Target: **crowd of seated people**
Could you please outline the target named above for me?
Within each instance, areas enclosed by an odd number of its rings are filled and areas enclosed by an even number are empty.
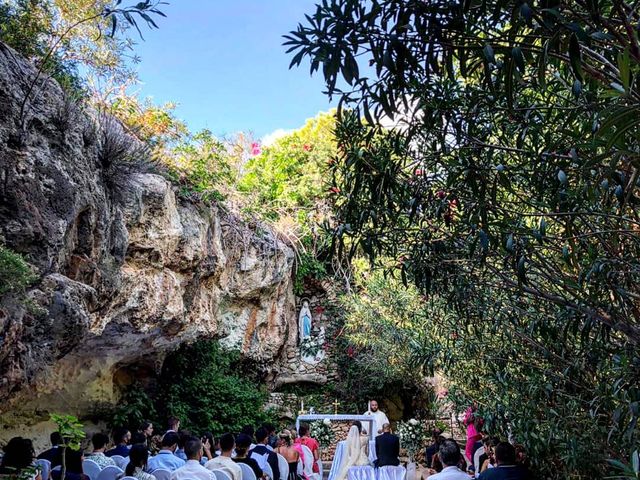
[[[523,447],[486,435],[475,445],[463,451],[455,440],[445,438],[440,430],[435,430],[433,434],[433,443],[426,449],[425,462],[427,467],[425,479],[434,480],[468,480],[473,477],[482,480],[529,480],[533,477],[529,469],[529,462]],[[467,452],[473,457],[468,462],[466,456]]]
[[[118,480],[128,476],[141,480],[156,480],[152,472],[159,470],[170,471],[170,480],[215,480],[214,470],[222,470],[233,480],[242,480],[241,464],[247,464],[258,480],[280,480],[279,464],[275,448],[283,445],[283,451],[292,447],[292,434],[276,436],[274,427],[268,424],[255,429],[251,426],[244,427],[239,435],[227,433],[216,439],[209,431],[198,437],[185,430],[181,430],[179,418],[170,418],[168,428],[161,437],[153,437],[153,424],[145,421],[133,435],[128,428],[120,427],[112,429],[111,437],[100,431],[92,435],[90,447],[86,452],[65,447],[65,439],[57,432],[50,434],[51,447],[36,456],[31,440],[20,437],[13,438],[3,448],[4,453],[0,465],[0,474],[32,480],[97,480],[86,475],[82,467],[86,459],[97,464],[90,468],[99,471],[108,467],[119,467],[120,473],[111,478]],[[308,427],[304,426],[301,430],[302,437],[294,451],[297,456],[301,448],[299,443],[312,444],[316,441],[308,437]],[[65,473],[62,479],[62,454],[65,461]],[[42,469],[41,461],[49,462],[49,468]],[[290,480],[297,480],[295,469],[290,476]],[[94,465],[87,461],[86,466]],[[41,472],[46,472],[44,479]]]

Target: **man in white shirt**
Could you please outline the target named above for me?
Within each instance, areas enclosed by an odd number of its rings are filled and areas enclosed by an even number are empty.
[[[215,476],[213,472],[199,464],[202,457],[203,445],[199,439],[195,438],[191,438],[185,442],[184,450],[187,457],[187,461],[185,465],[172,472],[171,476],[171,480],[215,480]]]
[[[232,460],[232,453],[235,447],[235,439],[233,435],[229,433],[226,433],[220,439],[220,446],[221,452],[220,456],[214,458],[205,464],[205,468],[209,470],[222,470],[231,476],[232,480],[242,480],[242,471],[240,466]]]
[[[458,466],[462,456],[462,454],[459,446],[455,440],[448,439],[441,443],[439,450],[438,455],[444,468],[440,473],[434,473],[426,477],[430,480],[470,480],[470,475],[462,471]]]
[[[375,400],[369,400],[369,410],[363,414],[366,415],[372,415],[375,421],[373,423],[374,432],[369,432],[374,438],[378,435],[382,433],[384,425],[390,423],[385,413],[379,410],[378,402]]]

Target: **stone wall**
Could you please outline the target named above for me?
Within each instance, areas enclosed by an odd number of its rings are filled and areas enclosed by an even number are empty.
[[[306,362],[297,335],[294,342],[289,342],[285,346],[278,374],[273,380],[272,385],[276,391],[287,385],[298,384],[308,384],[323,385],[332,380],[337,379],[337,371],[329,356],[325,354],[324,359],[318,362]],[[312,338],[317,338],[322,335],[322,330],[329,330],[333,319],[329,315],[327,306],[329,302],[335,301],[332,284],[309,278],[304,281],[304,291],[296,296],[295,303],[296,322],[304,301],[308,301],[312,317]],[[331,339],[326,338],[324,349],[325,353]],[[298,330],[296,325],[296,336]]]
[[[151,375],[159,370],[166,352],[203,337],[217,338],[263,367],[265,374],[275,378],[286,346],[296,343],[297,325],[292,284],[293,252],[263,226],[249,226],[222,207],[183,196],[161,175],[139,171],[133,173],[126,162],[111,164],[105,156],[105,119],[70,102],[56,81],[41,78],[22,119],[19,106],[35,74],[34,66],[0,42],[0,242],[24,256],[37,272],[38,280],[25,294],[0,297],[0,441],[13,426],[26,426],[46,420],[52,411],[89,417],[99,405],[112,405],[119,399],[118,383],[136,374]],[[112,120],[110,135],[122,138],[127,134]]]

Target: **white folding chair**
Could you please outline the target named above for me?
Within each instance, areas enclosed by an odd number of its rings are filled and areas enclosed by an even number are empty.
[[[42,480],[49,480],[49,476],[51,472],[51,463],[49,460],[43,459],[39,459],[35,462],[41,469],[41,474]]]
[[[128,463],[129,463],[129,458],[118,455],[114,455],[110,457],[115,461],[115,462],[118,467],[124,471],[125,470]]]
[[[273,478],[274,477],[273,470],[269,463],[267,462],[262,469],[265,474],[269,476],[272,480],[278,480]]]
[[[101,471],[96,480],[115,480],[117,476],[124,473],[122,469],[116,466],[110,465],[101,470]]]
[[[377,472],[378,476],[378,480],[405,480],[406,476],[406,470],[403,466],[399,465],[400,466],[384,466],[379,468]]]
[[[321,480],[324,478],[323,475],[323,464],[321,458],[318,458],[317,463],[319,471],[319,480]]]
[[[248,465],[244,463],[239,462],[237,463],[240,467],[242,472],[242,480],[257,480],[257,478],[252,468]]]
[[[215,470],[212,470],[216,478],[216,480],[232,480],[231,476],[224,471],[219,469]]]
[[[480,457],[485,453],[485,449],[484,445],[480,447],[479,447],[474,454],[473,463],[473,465],[475,469],[475,477],[478,477],[480,472],[481,465],[480,464]]]
[[[286,480],[288,479],[289,471],[289,465],[286,459],[281,454],[277,454],[278,459],[278,463],[280,474],[280,480]]]
[[[374,468],[370,466],[355,466],[349,468],[347,478],[349,480],[376,480],[376,477]]]
[[[171,474],[170,470],[160,468],[155,470],[154,471],[150,473],[157,479],[155,480],[170,480]]]
[[[87,459],[82,462],[83,473],[88,476],[92,480],[97,480],[99,474],[100,474],[101,470],[100,466],[94,461],[90,459]]]
[[[312,478],[313,474],[314,476],[313,469],[314,459],[313,454],[309,448],[305,445],[301,445],[302,449],[304,453],[303,470],[304,474],[306,474],[307,478]]]

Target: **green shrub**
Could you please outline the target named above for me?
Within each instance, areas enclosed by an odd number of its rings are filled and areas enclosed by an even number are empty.
[[[162,424],[154,421],[156,418],[156,410],[152,399],[144,390],[141,386],[137,384],[128,389],[118,403],[117,407],[108,423],[112,427],[124,426],[134,431],[141,425],[143,421],[150,420],[156,425]]]
[[[20,254],[16,253],[4,246],[0,245],[0,295],[4,294],[11,291],[22,291],[28,286],[34,282],[37,278],[29,264],[24,259]]]
[[[296,270],[294,282],[294,291],[296,295],[302,295],[304,288],[304,282],[305,278],[310,277],[317,279],[321,279],[325,277],[327,273],[326,270],[325,265],[314,256],[304,252],[300,257],[296,267]]]
[[[173,414],[180,418],[182,427],[197,433],[208,431],[218,434],[228,431],[237,432],[246,424],[257,425],[270,420],[270,415],[263,407],[267,399],[267,393],[253,380],[248,372],[243,371],[239,353],[226,351],[220,347],[216,340],[204,340],[189,346],[184,346],[167,358],[163,366],[156,405],[163,419]]]

